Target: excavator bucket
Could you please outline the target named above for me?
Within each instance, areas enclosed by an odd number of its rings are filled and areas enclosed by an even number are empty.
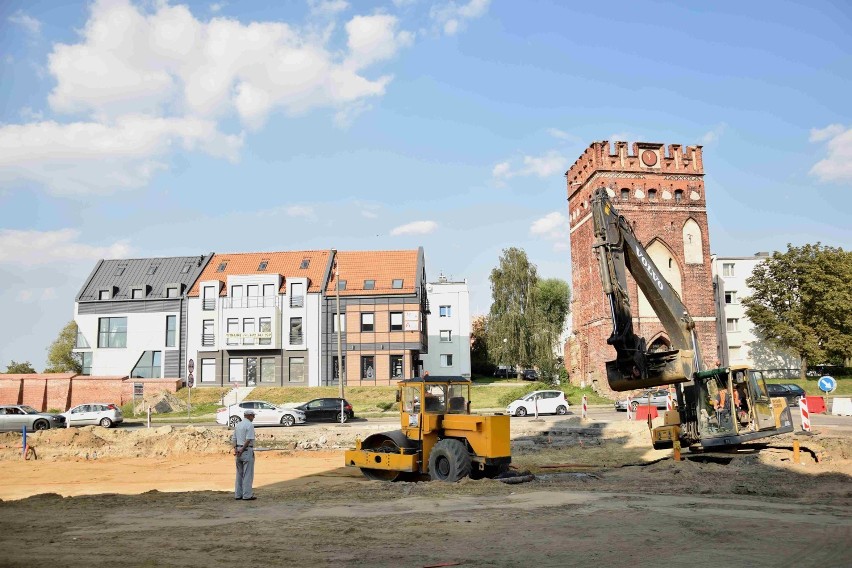
[[[668,351],[645,352],[643,364],[638,366],[631,360],[624,362],[617,360],[606,362],[607,379],[612,390],[619,392],[660,386],[691,381],[694,370],[694,352],[690,350],[674,350]]]

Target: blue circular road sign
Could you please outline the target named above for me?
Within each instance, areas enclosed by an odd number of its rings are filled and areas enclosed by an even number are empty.
[[[818,386],[820,390],[826,393],[833,392],[836,388],[837,384],[835,379],[829,376],[822,376],[818,382]]]

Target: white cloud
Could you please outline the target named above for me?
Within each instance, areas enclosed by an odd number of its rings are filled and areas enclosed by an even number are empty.
[[[119,258],[128,256],[131,250],[126,241],[120,241],[108,246],[100,247],[79,243],[79,231],[71,229],[61,229],[56,231],[14,230],[0,230],[0,264],[12,264],[24,266],[47,264],[75,262],[105,258]]]
[[[313,207],[307,206],[297,205],[295,206],[289,206],[285,208],[285,212],[288,216],[293,217],[300,217],[308,219],[312,219],[315,218],[315,212]]]
[[[217,2],[210,4],[209,8],[211,12],[216,13],[220,12],[223,8],[227,6],[228,3],[223,1],[224,2]]]
[[[712,144],[718,141],[727,128],[726,123],[721,123],[708,132],[703,135],[700,140],[701,140],[702,145]]]
[[[540,156],[524,156],[522,160],[522,165],[516,168],[513,167],[510,161],[501,162],[493,167],[492,176],[499,182],[515,177],[522,176],[535,176],[541,178],[545,178],[564,173],[567,168],[567,159],[556,151],[550,151]]]
[[[393,236],[406,235],[425,235],[434,232],[438,226],[436,222],[432,221],[418,221],[399,226],[391,230],[390,234]]]
[[[809,139],[812,142],[821,142],[835,137],[846,131],[846,128],[840,124],[832,124],[822,129],[811,129]]]
[[[827,141],[827,156],[818,162],[811,168],[810,173],[817,176],[822,182],[847,182],[852,181],[852,129],[838,124],[833,124],[821,129],[812,129],[810,135],[810,142],[822,142]]]
[[[571,138],[571,135],[559,129],[555,128],[548,128],[547,130],[548,134],[555,138],[566,140]]]
[[[308,3],[311,13],[315,15],[328,16],[332,16],[348,9],[349,5],[345,0],[309,0]]]
[[[38,20],[28,15],[23,10],[19,10],[7,18],[9,22],[21,26],[29,33],[36,36],[40,34],[41,28],[41,22]]]
[[[96,0],[77,44],[56,44],[49,57],[49,68],[57,83],[48,100],[56,112],[88,112],[95,116],[115,116],[130,112],[194,114],[214,118],[234,111],[246,125],[257,129],[276,108],[292,115],[323,107],[337,108],[383,94],[391,79],[388,75],[372,79],[361,73],[372,64],[391,58],[413,41],[412,33],[399,30],[399,21],[391,15],[354,16],[344,25],[348,48],[342,52],[329,49],[330,33],[315,33],[311,27],[301,30],[282,22],[241,22],[221,16],[205,21],[196,19],[186,6],[160,4],[149,14],[125,0]],[[340,9],[341,3],[315,3],[316,8]]]
[[[453,1],[444,4],[433,6],[430,11],[430,17],[436,24],[440,26],[444,34],[449,35],[453,35],[464,28],[467,21],[481,17],[487,12],[490,4],[490,0],[470,0],[470,2],[459,4]]]
[[[568,218],[563,214],[559,212],[552,212],[533,222],[530,228],[530,234],[552,242],[554,252],[563,252],[569,249],[569,225]]]
[[[156,172],[166,168],[165,158],[177,145],[187,151],[200,150],[214,156],[236,161],[243,137],[223,134],[217,130],[215,122],[194,118],[161,118],[138,115],[120,117],[111,123],[81,122],[62,124],[52,121],[0,126],[0,182],[25,181],[36,182],[55,194],[104,194],[127,188],[143,187]]]

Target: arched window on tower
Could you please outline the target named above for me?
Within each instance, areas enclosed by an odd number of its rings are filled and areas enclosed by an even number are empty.
[[[688,219],[683,227],[684,260],[688,264],[703,264],[703,247],[700,226],[692,219]]]

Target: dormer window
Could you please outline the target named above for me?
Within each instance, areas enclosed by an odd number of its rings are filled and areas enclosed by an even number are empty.
[[[177,298],[179,295],[177,286],[167,286],[165,292],[166,292],[165,297],[168,298]]]
[[[301,260],[300,269],[306,269],[308,268],[310,263],[310,259],[306,258]]]
[[[394,279],[392,282],[392,288],[395,289],[402,289],[403,285],[403,279]]]
[[[222,261],[217,268],[216,272],[224,272],[227,266],[227,261]]]
[[[145,296],[143,288],[132,288],[131,293],[131,299],[144,299]]]
[[[268,261],[266,260],[262,260],[264,261],[261,261],[257,269],[259,271],[264,271],[266,270],[268,265]]]
[[[147,273],[147,275],[154,275],[156,272],[158,268],[158,265],[151,265],[148,270]]]
[[[371,290],[375,289],[375,280],[364,280],[364,290]]]
[[[110,291],[108,290],[100,290],[99,292],[98,299],[101,300],[109,300],[111,296]]]

